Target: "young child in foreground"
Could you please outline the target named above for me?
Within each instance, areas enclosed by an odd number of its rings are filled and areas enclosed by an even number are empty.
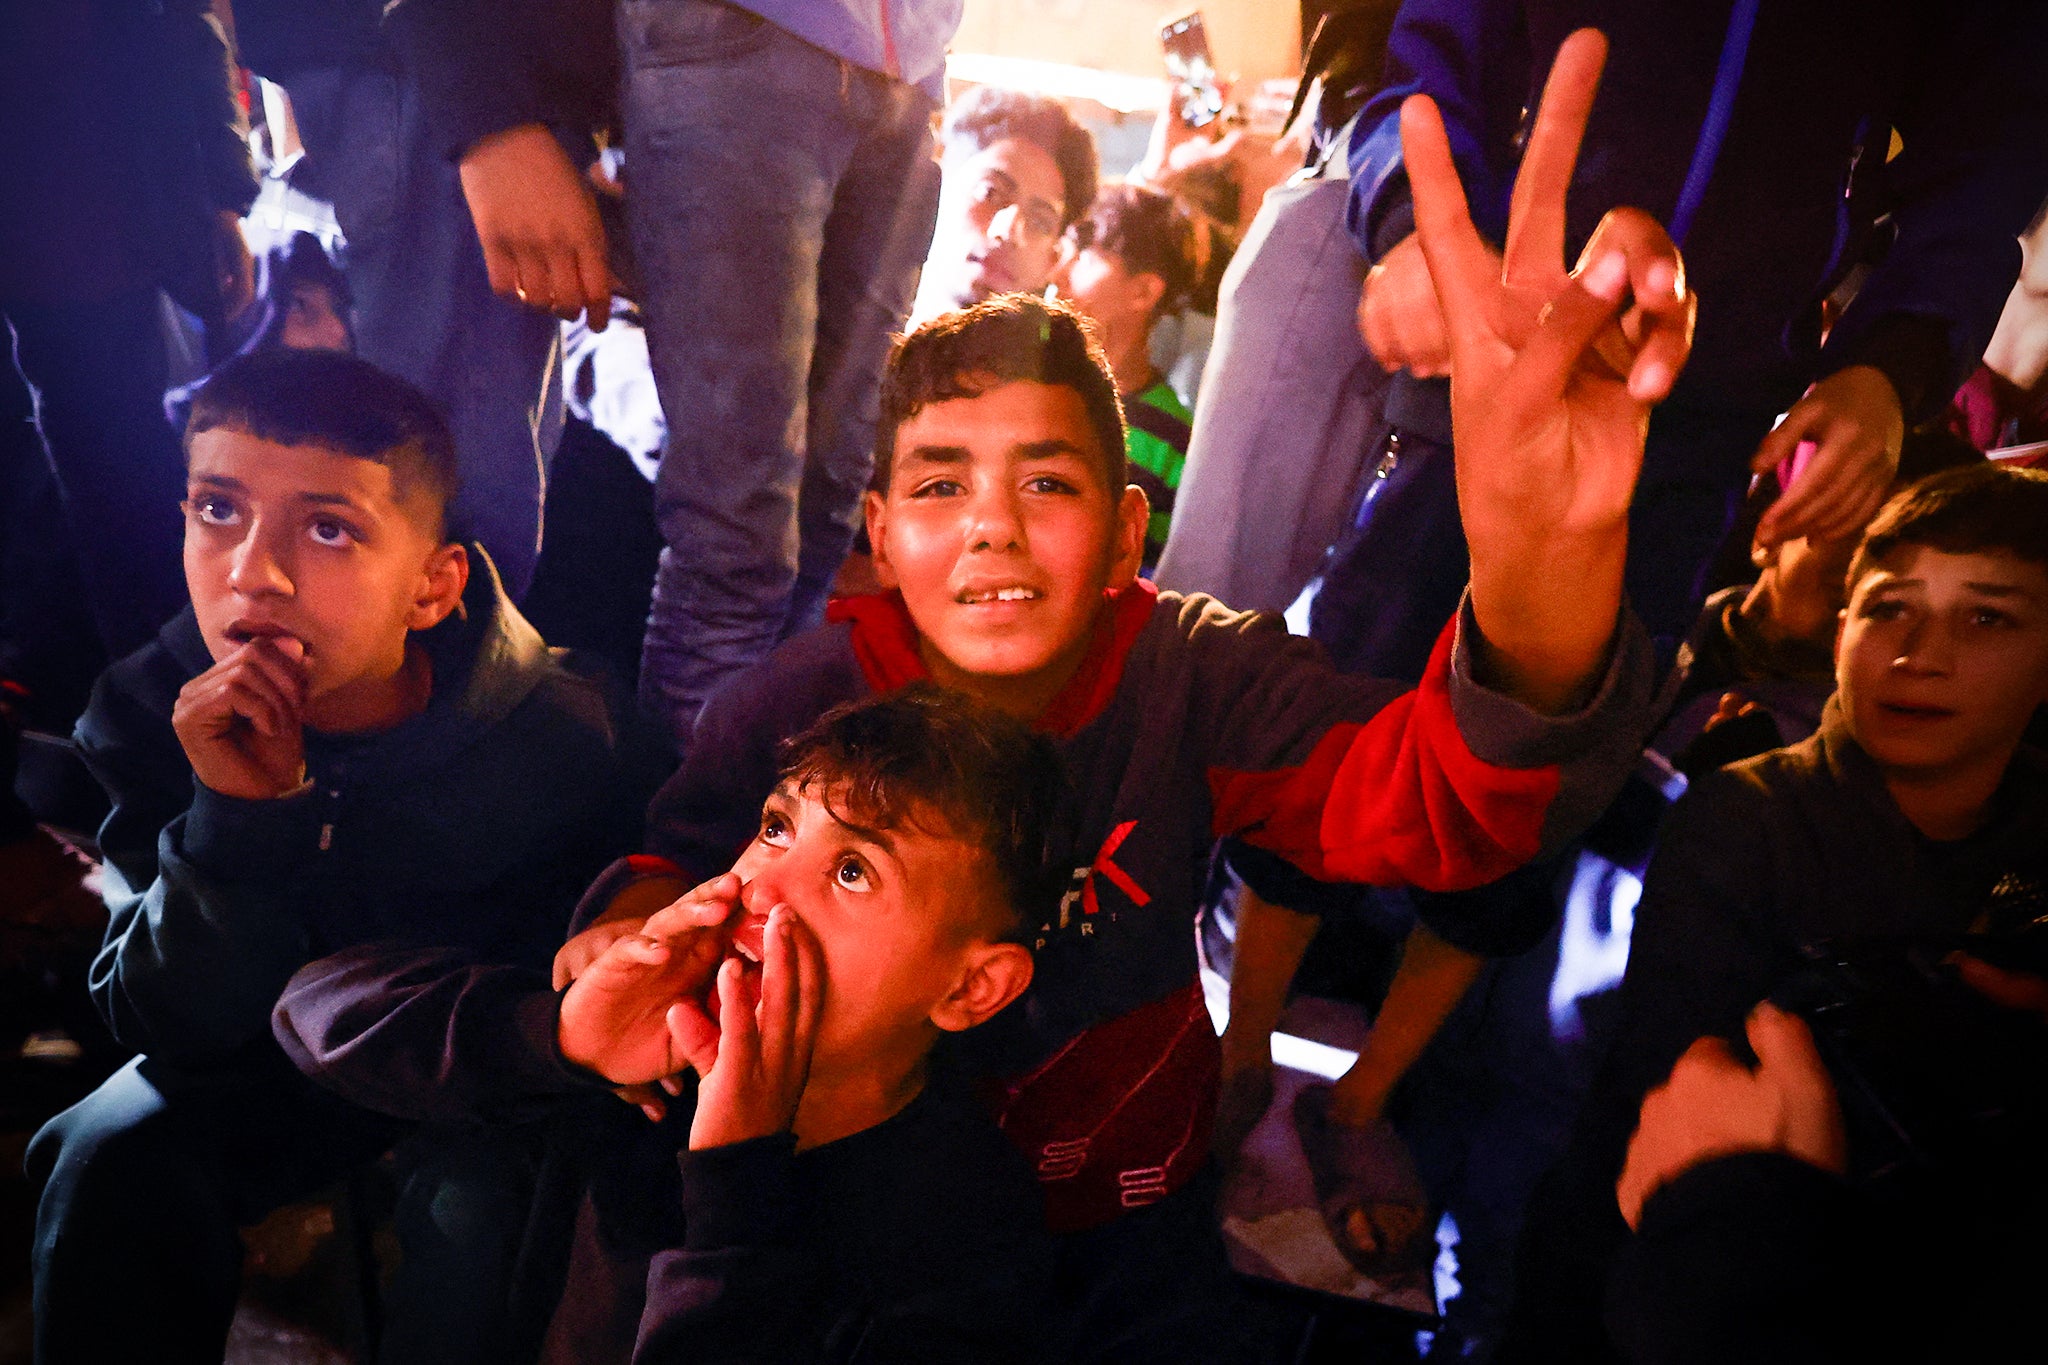
[[[1221,1359],[1233,1334],[1231,1291],[1203,1170],[1219,1054],[1198,981],[1192,918],[1210,845],[1235,834],[1322,877],[1451,889],[1485,883],[1567,838],[1608,799],[1640,748],[1649,700],[1648,644],[1620,601],[1627,513],[1648,411],[1685,360],[1693,305],[1669,239],[1642,214],[1610,214],[1572,277],[1562,263],[1563,194],[1601,58],[1598,35],[1580,35],[1561,58],[1518,192],[1507,279],[1472,229],[1438,120],[1425,100],[1412,110],[1410,172],[1455,326],[1453,396],[1473,571],[1470,593],[1418,689],[1341,675],[1279,623],[1137,580],[1147,509],[1125,478],[1124,435],[1113,377],[1071,312],[1035,299],[1007,296],[932,321],[901,342],[885,375],[867,527],[886,594],[836,602],[824,629],[790,640],[707,706],[682,767],[653,804],[650,855],[618,865],[585,904],[606,909],[556,960],[565,981],[686,887],[722,867],[773,779],[776,743],[828,706],[931,678],[1023,719],[1058,742],[1075,788],[1076,835],[1067,894],[1032,930],[1039,970],[1022,1005],[964,1042],[1005,1130],[1037,1169],[1062,1250],[1061,1359]]]
[[[983,1115],[931,1075],[935,1043],[999,1014],[1030,982],[1033,955],[1019,940],[1059,897],[1065,869],[1052,855],[1067,799],[1056,753],[1022,724],[927,684],[832,711],[791,742],[751,839],[731,867],[612,942],[558,998],[542,971],[469,967],[453,955],[360,949],[305,968],[283,995],[275,1026],[302,1066],[366,1102],[403,1111],[453,1104],[561,1115],[556,1132],[629,1178],[592,1180],[562,1298],[545,1335],[548,1360],[640,1361],[1030,1360],[1048,1286],[1050,1250],[1032,1172]],[[605,1085],[644,1086],[690,1068],[698,1079],[656,1128],[602,1094]],[[568,1103],[581,1093],[604,1101],[596,1118]]]
[[[1814,737],[1699,778],[1672,812],[1651,865],[1635,920],[1615,1045],[1587,1098],[1569,1153],[1548,1182],[1526,1240],[1517,1334],[1535,1358],[1595,1360],[1611,1353],[1600,1319],[1607,1267],[1626,1234],[1614,1187],[1644,1096],[1699,1037],[1742,1038],[1746,1014],[1806,962],[1803,948],[1868,940],[1936,941],[1980,929],[2015,912],[2034,917],[2048,865],[2048,767],[2022,740],[2031,719],[2048,698],[2048,473],[1981,465],[1935,475],[1896,495],[1868,528],[1848,568],[1849,595],[1833,649],[1837,690]],[[1974,1255],[1949,1266],[1916,1259],[1920,1274],[1973,1273]],[[1940,1300],[1931,1276],[1912,1292]],[[1648,1180],[1637,1177],[1632,1203],[1642,1205]],[[1673,1184],[1671,1214],[1687,1202]]]
[[[37,1358],[48,1362],[220,1358],[234,1310],[242,1256],[237,1229],[377,1158],[411,1129],[326,1095],[293,1071],[269,1037],[270,1010],[290,975],[308,960],[355,943],[383,939],[460,947],[491,961],[546,963],[584,881],[638,837],[638,820],[602,695],[562,667],[504,595],[483,552],[451,539],[443,520],[456,477],[452,439],[428,401],[407,385],[344,353],[274,350],[231,361],[198,394],[188,431],[185,569],[191,604],[149,645],[105,673],[78,728],[79,751],[113,802],[100,836],[111,921],[89,984],[114,1036],[141,1055],[36,1136],[27,1166],[43,1184],[35,1248]],[[489,1360],[503,1283],[530,1198],[518,1145],[473,1135],[451,1144],[424,1135],[404,1146],[398,1226],[406,1260],[389,1297],[384,1360]]]

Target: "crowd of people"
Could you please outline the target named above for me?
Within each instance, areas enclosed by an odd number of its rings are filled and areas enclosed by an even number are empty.
[[[1231,1266],[1218,1196],[1276,1095],[1271,1034],[1294,993],[1330,981],[1373,1017],[1355,1065],[1288,1107],[1328,1243],[1364,1277],[1425,1272],[1454,1218],[1461,1286],[1419,1351],[1462,1361],[1944,1360],[2036,1331],[2048,1025],[2048,445],[2048,11],[2029,4],[1413,0],[1305,6],[1301,88],[1279,131],[1166,104],[1144,159],[1112,177],[1076,109],[1043,93],[946,82],[959,0],[10,1],[0,43],[0,308],[10,332],[0,678],[8,785],[27,730],[55,732],[105,795],[93,830],[0,793],[0,977],[33,983],[92,1076],[29,1142],[35,1360],[220,1359],[243,1283],[244,1226],[373,1166],[395,1186],[381,1361],[1255,1362],[1299,1359],[1300,1331]],[[1566,1066],[1540,1021],[1477,1017],[1548,952],[1590,867],[1629,956]],[[251,253],[242,223],[267,180],[332,214]],[[591,497],[585,456],[623,471],[624,498]],[[1229,978],[1220,1035],[1202,975]]]

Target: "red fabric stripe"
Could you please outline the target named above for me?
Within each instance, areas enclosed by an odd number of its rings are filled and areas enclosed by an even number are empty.
[[[649,854],[631,854],[626,857],[627,864],[633,871],[644,874],[669,874],[679,876],[687,876],[682,868],[667,858]]]
[[[1449,686],[1453,625],[1440,637],[1421,684],[1364,723],[1333,726],[1300,766],[1257,773],[1214,768],[1209,771],[1215,831],[1278,854],[1318,879],[1387,885],[1406,884],[1433,891],[1465,889],[1490,882],[1530,860],[1539,849],[1543,820],[1562,778],[1556,766],[1520,769],[1491,765],[1471,754],[1452,714]]]
[[[1157,589],[1147,580],[1140,579],[1105,596],[1109,611],[1098,614],[1088,651],[1073,676],[1034,725],[1036,729],[1061,738],[1072,735],[1100,715],[1115,695],[1130,650],[1157,603]],[[921,637],[899,593],[893,592],[831,599],[827,607],[827,622],[852,622],[852,650],[872,691],[885,693],[930,676],[920,652]]]

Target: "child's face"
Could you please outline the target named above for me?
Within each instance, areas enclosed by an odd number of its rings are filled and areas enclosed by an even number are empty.
[[[945,165],[938,225],[925,268],[943,288],[944,296],[958,306],[968,306],[1003,292],[1042,293],[1059,251],[1064,222],[1064,181],[1054,157],[1034,141],[1004,139],[963,157],[949,158]]]
[[[1148,326],[1164,286],[1157,274],[1130,272],[1122,258],[1095,246],[1077,247],[1071,234],[1051,279],[1054,296],[1070,302],[1101,329],[1115,332]]]
[[[1956,554],[1925,547],[1907,547],[1863,576],[1854,586],[1837,645],[1836,678],[1852,734],[1883,768],[1927,777],[1962,771],[1979,763],[2006,763],[2036,706],[2048,699],[2048,570],[2004,552]]]
[[[329,290],[321,285],[303,283],[294,286],[285,302],[285,319],[281,337],[282,345],[290,349],[345,351],[350,349],[347,327]]]
[[[1081,395],[1067,386],[1016,380],[971,397],[931,402],[898,429],[888,491],[868,494],[869,529],[878,575],[885,586],[899,588],[925,645],[926,660],[938,682],[987,699],[1004,688],[1062,682],[1084,653],[1105,589],[1127,585],[1136,574],[1143,543],[1144,499],[1136,489],[1109,489]]]
[[[741,903],[746,915],[733,936],[742,954],[759,960],[767,914],[777,904],[787,905],[814,935],[821,949],[826,984],[813,1068],[856,1067],[886,1051],[923,1052],[933,1026],[955,1029],[980,1020],[957,1014],[964,979],[990,954],[1021,958],[1025,968],[1016,990],[1029,980],[1029,954],[1018,945],[990,943],[991,905],[1001,893],[987,852],[945,831],[932,813],[921,809],[891,830],[870,830],[847,823],[815,786],[800,787],[787,779],[764,804],[759,832],[731,870],[742,882]]]
[[[426,493],[415,490],[401,498],[389,466],[314,446],[283,445],[227,428],[199,432],[190,442],[184,561],[187,585],[202,636],[216,662],[256,636],[290,636],[303,646],[310,699],[395,676],[403,665],[407,633],[437,624],[459,600],[467,573],[462,547],[440,543]]]

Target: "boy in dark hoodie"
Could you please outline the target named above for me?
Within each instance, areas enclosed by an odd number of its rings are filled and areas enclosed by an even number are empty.
[[[409,1133],[407,1127],[332,1099],[297,1075],[269,1036],[269,1011],[288,978],[304,962],[352,943],[388,939],[459,947],[491,960],[545,963],[584,881],[634,837],[633,799],[606,704],[595,686],[568,673],[504,596],[486,556],[449,538],[443,516],[455,482],[453,442],[430,403],[409,386],[346,354],[281,350],[243,357],[220,369],[198,397],[187,436],[185,573],[192,606],[101,679],[77,732],[82,755],[113,801],[100,836],[112,922],[90,976],[93,996],[117,1039],[143,1054],[36,1136],[27,1165],[42,1187],[34,1262],[37,1360],[219,1359],[234,1309],[242,1254],[237,1228],[373,1159]],[[407,1258],[394,1294],[386,1358],[450,1359],[487,1349],[494,1285],[525,1216],[513,1145],[466,1139],[408,1144],[398,1225]],[[108,1312],[107,1286],[119,1285],[120,1311]]]
[[[932,1056],[939,1041],[1002,1012],[1029,984],[1033,956],[1020,940],[1064,890],[1065,780],[1052,744],[1017,722],[927,684],[834,710],[792,742],[736,862],[614,942],[559,995],[543,971],[466,963],[455,954],[366,945],[306,966],[287,987],[274,1016],[277,1036],[302,1067],[361,1102],[399,1114],[550,1119],[552,1170],[573,1180],[578,1208],[565,1285],[530,1282],[517,1307],[550,1362],[735,1362],[1025,1361],[1036,1358],[1051,1256],[1031,1169]],[[608,1086],[643,1086],[653,1126],[606,1095]],[[666,1085],[673,1104],[652,1088],[687,1066],[702,1079]],[[531,1250],[540,1264],[556,1241],[543,1230]],[[561,1208],[544,1204],[534,1223],[542,1231]]]
[[[934,320],[901,343],[885,376],[868,529],[886,594],[835,603],[826,628],[792,639],[711,701],[682,768],[655,801],[650,854],[618,866],[586,902],[612,906],[557,959],[571,977],[657,906],[726,864],[774,779],[775,744],[828,706],[930,677],[1027,720],[1058,741],[1076,790],[1077,836],[1068,896],[1035,930],[1039,972],[1020,1007],[964,1040],[989,1084],[999,1121],[1037,1169],[1061,1246],[1062,1360],[1224,1358],[1236,1326],[1203,1165],[1218,1085],[1218,1048],[1197,977],[1193,915],[1213,840],[1233,834],[1329,879],[1461,888],[1485,883],[1570,836],[1619,784],[1647,727],[1648,644],[1620,601],[1627,509],[1647,415],[1684,363],[1694,305],[1670,241],[1643,215],[1618,210],[1593,237],[1577,276],[1562,264],[1563,194],[1599,67],[1596,37],[1554,79],[1525,169],[1506,282],[1473,231],[1434,110],[1414,110],[1423,234],[1452,277],[1446,292],[1460,325],[1454,384],[1467,521],[1485,527],[1474,543],[1471,589],[1418,688],[1341,675],[1276,620],[1157,590],[1136,576],[1148,514],[1143,492],[1126,486],[1123,425],[1111,374],[1070,311],[1017,295]]]
[[[1566,1154],[1540,1188],[1523,1245],[1517,1310],[1503,1359],[1586,1362],[1618,1358],[1678,1325],[1644,1305],[1608,1298],[1628,1231],[1614,1190],[1645,1097],[1700,1038],[1741,1039],[1747,1014],[1819,956],[1871,960],[1936,959],[1963,934],[2017,935],[2038,919],[2048,863],[2048,766],[2024,737],[2048,694],[2048,474],[1982,463],[1932,476],[1894,496],[1868,528],[1852,557],[1833,656],[1837,689],[1813,737],[1700,777],[1671,812],[1644,882],[1611,1050],[1594,1079]],[[1887,1249],[1918,1248],[1886,1270],[1912,1279],[1885,1308],[1884,1359],[1981,1358],[1986,1353],[1959,1348],[1949,1309],[1974,1299],[1988,1283],[2010,1284],[1989,1249],[1948,1255],[1927,1249],[1979,1247],[1968,1232],[1901,1237],[1888,1228]],[[1670,1194],[1647,1198],[1664,1177],[1637,1169],[1622,1193],[1648,1226],[1659,1216],[1701,1218],[1700,1181],[1673,1180]],[[1957,1225],[1979,1216],[2004,1197],[1975,1187],[1980,1171],[1913,1201],[1920,1215],[1943,1208]],[[1722,1359],[1778,1359],[1680,1332],[1672,1338]],[[1723,1288],[1760,1269],[1758,1264],[1712,1270]]]

